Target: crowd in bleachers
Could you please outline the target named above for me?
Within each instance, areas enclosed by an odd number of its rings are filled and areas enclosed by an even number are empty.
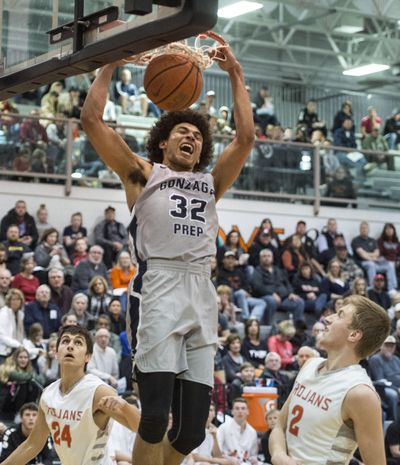
[[[390,153],[398,149],[400,129],[400,111],[396,110],[384,121],[374,107],[369,107],[361,121],[355,121],[351,102],[346,99],[331,121],[323,121],[318,117],[317,102],[309,100],[304,108],[300,109],[297,124],[290,128],[280,122],[267,86],[263,86],[256,93],[248,87],[254,114],[256,143],[252,155],[252,165],[251,181],[239,179],[239,186],[269,192],[304,193],[312,183],[312,177],[307,176],[312,170],[312,149],[286,145],[289,143],[308,143],[319,147],[322,158],[321,169],[321,191],[326,197],[354,199],[368,174],[378,169],[395,171],[395,158]],[[65,154],[67,139],[67,128],[65,122],[53,120],[59,118],[78,118],[89,87],[95,76],[94,72],[88,74],[67,78],[48,87],[29,92],[0,104],[0,111],[5,113],[0,119],[0,168],[29,173],[65,174]],[[143,87],[138,88],[134,83],[129,68],[120,69],[112,82],[103,117],[106,122],[116,123],[121,115],[149,118],[148,127],[139,135],[121,127],[120,133],[134,152],[145,156],[146,133],[154,118],[159,117],[162,112],[154,103],[149,100]],[[204,98],[192,107],[208,116],[215,139],[215,156],[219,155],[235,132],[234,107],[228,102],[217,109],[216,102],[217,96],[213,90],[208,90]],[[80,126],[76,122],[73,129],[73,169],[77,175],[118,180],[97,157]],[[30,115],[22,119],[17,115],[28,108]],[[121,124],[136,124],[133,118]],[[347,206],[338,201],[337,206]],[[332,146],[344,148],[333,150]]]
[[[309,357],[325,355],[318,342],[324,329],[324,317],[340,309],[346,296],[357,294],[366,296],[386,309],[392,320],[392,335],[388,337],[379,352],[363,362],[381,397],[384,420],[394,422],[391,430],[399,427],[400,349],[400,297],[398,281],[400,244],[394,225],[386,222],[379,237],[371,237],[367,221],[361,223],[359,234],[355,238],[344,237],[335,219],[329,219],[322,231],[309,231],[304,220],[299,220],[287,238],[280,237],[268,218],[259,225],[252,244],[245,243],[237,229],[218,236],[216,256],[212,260],[212,279],[217,291],[218,319],[218,349],[215,359],[213,406],[210,413],[209,442],[218,441],[223,453],[231,451],[228,417],[240,425],[246,423],[249,412],[245,401],[247,388],[264,386],[277,388],[277,408],[281,407],[289,393],[298,370]],[[126,225],[119,223],[112,205],[104,210],[104,219],[88,232],[80,212],[73,213],[61,233],[52,225],[45,205],[41,205],[34,216],[28,213],[24,200],[19,200],[0,221],[0,420],[7,425],[20,421],[18,413],[23,405],[37,401],[42,389],[59,377],[58,364],[54,355],[57,332],[62,325],[78,324],[87,328],[93,336],[94,352],[87,369],[127,396],[131,396],[131,351],[126,331],[127,286],[136,269],[130,258]],[[268,449],[264,438],[259,449],[256,432],[248,425],[248,444],[237,454],[238,463],[268,463]],[[189,457],[187,463],[198,463],[205,452],[197,451]],[[223,424],[214,432],[214,425]]]

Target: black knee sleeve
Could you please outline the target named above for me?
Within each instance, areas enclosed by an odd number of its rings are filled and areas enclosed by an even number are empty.
[[[210,406],[212,388],[206,385],[189,381],[176,379],[172,405],[173,425],[168,434],[168,438],[173,448],[183,455],[187,455],[191,452],[203,442],[205,437],[205,428]]]
[[[175,373],[163,373],[159,372],[153,373],[143,373],[136,369],[135,370],[136,377],[139,389],[139,395],[142,409],[140,422],[138,432],[141,438],[148,443],[155,444],[161,442],[167,430],[170,409],[173,395],[175,377]]]

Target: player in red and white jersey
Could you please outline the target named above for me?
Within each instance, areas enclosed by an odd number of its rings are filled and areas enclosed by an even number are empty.
[[[383,308],[363,296],[352,296],[345,299],[344,305],[337,314],[325,318],[326,328],[320,341],[321,346],[327,353],[327,359],[319,358],[312,358],[304,365],[295,381],[292,391],[281,412],[279,420],[270,437],[270,448],[273,465],[348,465],[358,445],[364,465],[386,465],[380,400],[366,372],[359,364],[360,360],[375,352],[381,345],[390,332],[390,320]]]
[[[90,359],[93,349],[92,340],[87,330],[79,326],[65,326],[61,331],[57,341],[57,351],[56,355],[60,366],[61,378],[50,385],[45,389],[41,397],[37,421],[31,435],[0,465],[24,465],[37,455],[43,447],[49,434],[51,434],[56,451],[63,465],[111,465],[112,463],[107,452],[107,442],[112,418],[133,431],[137,431],[140,417],[138,409],[117,396],[115,391],[96,376],[86,373],[86,366]]]

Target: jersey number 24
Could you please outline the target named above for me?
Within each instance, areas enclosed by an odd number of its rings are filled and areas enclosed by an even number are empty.
[[[53,421],[51,425],[53,433],[52,435],[53,437],[54,443],[61,446],[61,442],[66,442],[68,448],[72,447],[71,446],[71,438],[70,427],[68,424],[63,427],[62,431],[60,430],[60,426],[59,422],[55,421]]]

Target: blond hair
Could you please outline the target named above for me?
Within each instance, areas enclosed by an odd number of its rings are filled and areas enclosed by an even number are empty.
[[[362,359],[374,353],[379,349],[390,332],[391,326],[390,318],[385,310],[379,305],[367,298],[359,295],[354,295],[347,297],[344,301],[345,305],[351,304],[354,309],[351,323],[349,329],[358,330],[362,331],[362,337],[355,347],[355,353]]]

